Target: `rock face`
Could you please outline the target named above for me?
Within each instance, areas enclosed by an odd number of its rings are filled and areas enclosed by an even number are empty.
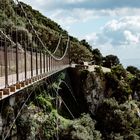
[[[104,98],[105,88],[105,83],[101,77],[93,72],[92,73],[88,73],[86,78],[83,83],[83,87],[84,95],[88,105],[89,111],[90,111],[92,115],[94,115],[96,110],[97,109],[99,104],[101,103]]]
[[[101,76],[95,72],[90,72],[86,70],[81,70],[83,71],[76,69],[71,69],[71,71],[69,73],[71,78],[71,82],[75,96],[80,105],[81,111],[80,113],[86,112],[90,112],[93,116],[94,115],[97,108],[100,103],[101,103],[105,96],[106,86],[106,84],[103,76]]]

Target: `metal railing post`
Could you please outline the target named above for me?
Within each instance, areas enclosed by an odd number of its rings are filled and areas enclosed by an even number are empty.
[[[33,49],[31,45],[31,51],[30,49],[31,57],[31,79],[33,76]]]
[[[49,72],[51,69],[50,58],[50,54],[49,57]]]
[[[19,54],[18,49],[18,44],[16,44],[16,81],[18,84],[19,80],[19,63],[18,52]]]
[[[38,74],[38,50],[36,48],[36,77]]]
[[[27,55],[26,44],[25,46],[24,49],[25,47],[24,56],[24,62],[25,74],[25,80],[27,80]]]
[[[5,89],[8,85],[8,63],[7,52],[8,54],[7,43],[4,48],[4,55],[5,69]]]
[[[52,71],[52,57],[50,55],[50,71]]]
[[[45,54],[44,52],[43,56],[44,60],[43,58],[44,70],[44,74],[46,71],[46,61],[45,57],[46,59]]]
[[[40,74],[42,74],[42,51],[40,49]]]
[[[46,72],[48,72],[48,57],[46,53]]]

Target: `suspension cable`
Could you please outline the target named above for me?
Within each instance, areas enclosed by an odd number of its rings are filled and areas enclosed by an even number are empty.
[[[76,103],[78,104],[77,100],[76,100],[75,96],[74,96],[72,91],[68,85],[64,80],[61,80],[61,83],[64,83],[66,87],[67,87],[71,94]]]
[[[65,102],[62,98],[63,97],[59,96],[59,94],[56,90],[55,88],[54,90],[55,92],[58,97],[60,97],[63,103],[72,117],[74,120],[75,118],[73,114],[70,110],[68,106],[67,106]]]
[[[73,119],[75,119],[74,115],[73,114],[70,110],[66,103],[65,102],[59,94],[59,92],[58,94],[59,89],[56,90],[53,86],[54,91],[59,98],[59,95],[61,99],[65,106],[69,112]],[[61,79],[58,85],[58,87],[59,87],[61,83]]]
[[[20,6],[25,16],[25,17],[29,23],[36,36],[43,47],[48,54],[54,59],[58,61],[61,61],[65,56],[68,50],[69,44],[70,39],[68,35],[68,39],[65,51],[62,57],[59,58],[54,56],[53,53],[50,52],[45,45],[37,33],[37,31],[35,30],[33,25],[27,15],[27,14],[22,5],[19,1],[20,0],[16,0],[17,2]]]
[[[54,52],[51,53],[54,54],[57,52],[57,51],[60,45],[62,37],[62,33],[59,38],[59,39],[56,49],[55,48]]]

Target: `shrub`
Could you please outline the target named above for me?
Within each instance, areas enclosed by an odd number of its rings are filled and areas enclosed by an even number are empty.
[[[39,107],[43,108],[44,111],[51,112],[52,110],[52,105],[50,101],[43,97],[44,96],[39,95],[36,99],[36,101],[39,106]]]
[[[120,133],[120,136],[127,136],[132,133],[139,135],[138,131],[136,131],[140,126],[140,122],[139,118],[137,114],[137,110],[139,110],[137,105],[136,102],[132,101],[131,102],[129,101],[119,105],[115,99],[107,99],[103,101],[103,102],[98,109],[96,113],[97,123],[97,128],[102,132],[104,136],[110,135],[112,133]]]
[[[80,119],[75,120],[66,127],[66,129],[62,130],[60,134],[61,135],[60,138],[66,140],[64,139],[75,140],[99,140],[101,139],[101,135],[99,131],[95,130],[95,123],[87,113],[87,115],[83,114]]]
[[[130,73],[135,75],[139,73],[140,71],[137,67],[131,66],[129,66],[125,69],[130,72]]]

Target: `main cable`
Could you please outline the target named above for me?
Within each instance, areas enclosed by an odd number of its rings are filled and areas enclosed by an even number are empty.
[[[59,38],[59,40],[57,46],[54,51],[54,52],[51,53],[54,54],[57,52],[57,51],[60,45],[62,37],[62,33]]]

